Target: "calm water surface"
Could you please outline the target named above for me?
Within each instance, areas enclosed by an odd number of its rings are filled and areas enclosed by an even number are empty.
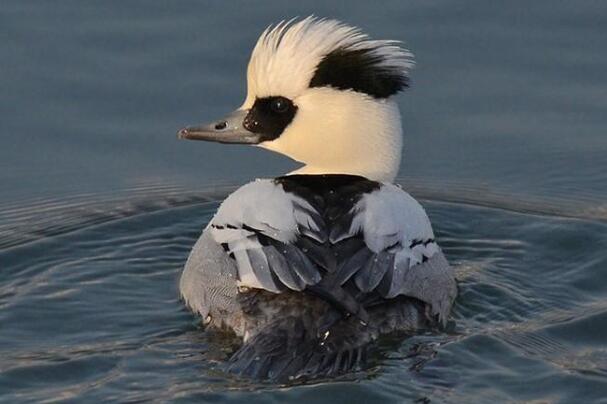
[[[282,2],[82,2],[4,1],[0,6],[0,335],[0,402],[64,401],[69,402],[138,401],[217,402],[377,402],[607,402],[607,53],[605,49],[607,6],[604,2],[451,1],[385,1],[380,8],[364,2],[305,2],[298,6]],[[311,14],[339,18],[363,28],[376,37],[403,39],[418,57],[411,91],[399,98],[407,137],[400,180],[427,208],[444,251],[457,270],[461,291],[448,332],[380,342],[381,350],[371,369],[339,379],[301,386],[267,386],[236,379],[221,372],[221,363],[231,346],[223,336],[206,333],[178,300],[177,280],[190,248],[220,202],[235,185],[256,177],[273,176],[294,168],[294,163],[265,151],[244,147],[178,142],[173,133],[184,124],[210,120],[239,105],[244,97],[244,70],[251,47],[262,29],[272,21]]]

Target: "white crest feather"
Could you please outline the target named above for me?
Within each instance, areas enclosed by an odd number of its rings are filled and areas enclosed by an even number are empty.
[[[248,94],[244,107],[251,106],[256,97],[279,95],[293,99],[303,92],[308,86],[318,65],[325,56],[338,49],[351,50],[369,50],[372,55],[379,56],[379,66],[384,69],[406,74],[414,64],[412,54],[407,50],[399,46],[400,42],[387,40],[372,40],[357,28],[342,23],[336,20],[320,19],[311,16],[297,22],[293,20],[283,21],[274,26],[268,27],[260,36],[253,51],[248,67]]]

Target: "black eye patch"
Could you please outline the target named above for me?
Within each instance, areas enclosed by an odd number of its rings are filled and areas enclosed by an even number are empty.
[[[258,98],[243,121],[243,127],[249,131],[260,135],[260,142],[271,140],[278,138],[294,118],[297,108],[292,101],[284,97],[278,96],[270,96],[272,97]]]

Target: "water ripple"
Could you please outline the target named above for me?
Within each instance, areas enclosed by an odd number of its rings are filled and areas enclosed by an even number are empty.
[[[606,350],[602,337],[607,331],[607,260],[602,253],[607,246],[607,223],[512,210],[449,201],[423,199],[445,253],[456,268],[460,292],[448,331],[382,340],[373,367],[361,373],[308,386],[277,387],[243,381],[222,373],[220,364],[233,348],[234,341],[224,335],[202,331],[198,320],[186,311],[178,297],[177,281],[187,254],[230,186],[196,194],[173,190],[137,190],[139,196],[124,202],[118,196],[81,201],[77,210],[55,203],[52,217],[44,218],[48,230],[22,234],[13,219],[36,220],[36,209],[23,207],[2,225],[14,233],[2,237],[0,293],[0,389],[12,400],[44,401],[51,397],[79,401],[131,401],[203,400],[238,401],[254,392],[271,401],[321,399],[346,391],[371,401],[425,400],[471,402],[492,400],[505,401],[530,399],[538,395],[521,388],[520,379],[535,385],[545,399],[583,394],[591,400],[607,387]],[[53,226],[58,218],[65,224]]]

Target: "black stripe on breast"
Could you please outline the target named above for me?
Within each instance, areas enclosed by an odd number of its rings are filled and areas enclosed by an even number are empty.
[[[426,246],[431,243],[435,242],[436,241],[432,238],[430,238],[425,240],[419,239],[414,239],[409,246],[409,248],[412,248],[418,245],[422,245]]]
[[[348,214],[363,195],[375,191],[381,187],[381,183],[373,181],[361,176],[341,174],[327,174],[323,175],[292,175],[275,178],[275,183],[282,185],[285,192],[292,193],[302,198],[312,205],[323,217],[330,229],[336,223],[336,220],[343,215]]]

